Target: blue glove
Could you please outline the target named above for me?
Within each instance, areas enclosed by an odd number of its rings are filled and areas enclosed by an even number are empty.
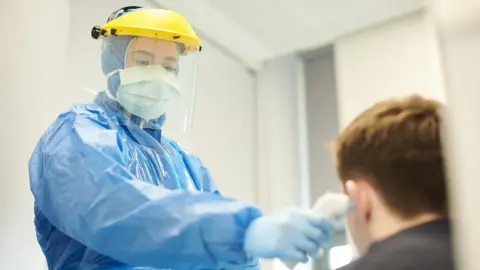
[[[271,215],[259,218],[252,223],[247,230],[245,237],[244,247],[244,251],[250,256],[269,259],[274,258],[278,258],[286,261],[306,263],[308,260],[307,255],[314,258],[319,257],[319,249],[331,240],[333,233],[334,227],[332,223],[329,219],[321,217],[318,213],[310,210],[303,210],[294,208],[290,208]]]

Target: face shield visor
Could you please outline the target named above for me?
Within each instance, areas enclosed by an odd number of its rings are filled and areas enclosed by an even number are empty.
[[[141,118],[139,125],[146,128],[157,128],[156,122],[163,114],[171,112],[174,108],[179,108],[183,115],[185,131],[191,131],[194,111],[198,68],[199,50],[187,52],[182,44],[168,40],[144,37],[135,37],[130,43],[125,54],[124,68],[112,72],[106,77],[118,76],[119,80],[118,89],[107,89],[109,97],[116,100],[122,107],[129,118]]]
[[[115,46],[104,46],[110,52],[102,55],[102,66],[110,66],[103,69],[108,81],[107,96],[119,103],[127,116],[141,120],[140,126],[148,128],[162,128],[158,123],[164,114],[169,114],[178,109],[182,111],[184,130],[189,131],[192,127],[195,104],[197,81],[199,53],[201,48],[201,41],[195,33],[188,21],[181,15],[171,10],[155,9],[143,9],[139,7],[125,7],[113,13],[104,26],[95,26],[92,30],[93,39],[106,38],[105,44],[111,44]],[[112,61],[112,55],[119,62],[124,62],[111,70],[111,65],[104,65]],[[129,41],[128,46],[123,47],[119,45],[121,40]],[[124,49],[115,50],[116,45]]]

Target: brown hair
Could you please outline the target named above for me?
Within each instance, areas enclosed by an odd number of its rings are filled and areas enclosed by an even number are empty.
[[[411,218],[423,213],[433,213],[447,216],[448,207],[446,179],[442,149],[441,130],[441,114],[442,106],[439,102],[414,95],[405,98],[387,100],[376,104],[362,113],[336,138],[335,143],[338,175],[342,181],[362,179],[369,182],[381,197],[389,209],[403,218]]]

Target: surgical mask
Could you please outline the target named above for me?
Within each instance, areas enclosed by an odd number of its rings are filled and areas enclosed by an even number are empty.
[[[166,70],[161,66],[139,66],[117,70],[109,74],[109,77],[118,71],[120,79],[120,85],[115,98],[126,111],[147,120],[159,118],[167,109],[169,104],[173,101],[178,100],[181,96],[180,87],[176,80],[175,76]]]

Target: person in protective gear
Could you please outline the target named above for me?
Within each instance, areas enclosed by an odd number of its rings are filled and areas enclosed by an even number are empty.
[[[184,69],[179,63],[179,57],[200,51],[200,40],[183,17],[172,11],[125,7],[113,13],[105,26],[93,28],[92,36],[103,39],[101,60],[103,71],[107,78],[107,89],[96,96],[94,103],[74,105],[59,116],[43,135],[37,145],[29,163],[31,189],[35,199],[35,223],[38,241],[46,257],[49,269],[237,269],[258,268],[258,258],[277,258],[298,262],[307,261],[307,255],[314,256],[322,245],[329,240],[333,228],[330,221],[311,211],[288,209],[272,215],[263,216],[258,207],[221,196],[208,171],[198,157],[188,152],[174,141],[161,135],[165,119],[166,105],[183,93],[175,76]]]

